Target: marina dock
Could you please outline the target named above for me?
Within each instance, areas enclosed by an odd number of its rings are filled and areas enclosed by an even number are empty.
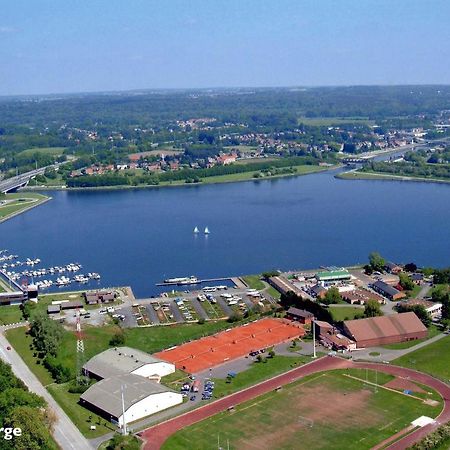
[[[233,278],[231,277],[220,277],[218,278],[214,278],[198,280],[197,281],[196,283],[186,283],[172,282],[168,282],[156,283],[156,286],[186,286],[190,285],[206,283],[213,282],[225,281],[229,281],[233,282]]]

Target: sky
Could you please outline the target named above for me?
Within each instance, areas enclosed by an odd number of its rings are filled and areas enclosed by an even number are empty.
[[[0,0],[0,95],[64,93],[140,89],[175,88],[353,85],[394,84],[450,84],[450,1],[444,0],[157,0]]]

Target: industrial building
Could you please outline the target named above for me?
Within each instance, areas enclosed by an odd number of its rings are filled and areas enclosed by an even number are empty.
[[[85,292],[84,297],[85,295],[85,298],[86,304],[90,305],[104,303],[109,303],[114,301],[115,299],[115,295],[113,292],[109,291],[96,291],[92,292]]]
[[[351,339],[355,341],[358,348],[370,347],[396,343],[425,338],[427,335],[427,329],[413,311],[398,314],[354,320],[344,321],[344,331]]]
[[[182,403],[183,399],[182,395],[156,382],[135,374],[127,373],[104,379],[96,383],[81,395],[79,403],[121,427],[124,422],[124,417],[126,423],[130,423],[171,407]]]
[[[351,275],[348,271],[343,269],[344,270],[337,270],[323,271],[317,272],[315,277],[318,283],[324,286],[332,285],[339,282],[350,281],[351,279]]]
[[[147,378],[160,379],[161,377],[175,372],[175,365],[162,360],[142,351],[128,347],[118,347],[106,350],[90,359],[83,367],[85,373],[92,378],[101,379],[124,374],[133,374],[142,376]]]
[[[182,395],[159,383],[161,377],[174,372],[176,367],[172,364],[161,360],[139,350],[128,347],[119,347],[109,349],[91,358],[83,367],[85,374],[92,378],[101,380],[94,384],[80,396],[80,403],[86,407],[121,427],[124,421],[127,423],[135,421],[173,406],[182,403]]]
[[[338,329],[333,326],[329,323],[324,321],[315,321],[314,323],[316,330],[316,335],[318,335],[320,343],[325,347],[331,349],[339,351],[342,350],[351,351],[356,349],[356,343],[352,340],[340,333]]]
[[[400,291],[394,287],[382,281],[377,281],[369,286],[371,287],[371,288],[383,296],[387,298],[392,301],[401,299],[406,297],[406,294]]]
[[[365,305],[368,301],[372,300],[376,301],[380,304],[386,304],[386,299],[378,294],[369,290],[361,288],[358,288],[353,290],[340,293],[343,299],[343,300],[351,304],[356,304]]]
[[[442,307],[443,307],[442,303],[436,302],[432,302],[427,300],[421,299],[411,299],[404,302],[399,303],[402,305],[414,307],[413,306],[417,305],[422,305],[425,309],[430,315],[432,319],[438,319],[442,317]]]
[[[300,322],[302,324],[311,324],[312,320],[314,319],[314,315],[311,312],[297,308],[293,307],[290,307],[286,313],[286,317],[291,320]]]

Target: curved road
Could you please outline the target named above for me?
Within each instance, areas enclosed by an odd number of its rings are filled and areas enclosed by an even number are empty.
[[[405,368],[377,363],[357,363],[340,358],[327,356],[302,366],[251,387],[215,401],[192,411],[149,428],[138,434],[146,441],[144,450],[154,450],[159,449],[168,437],[177,431],[236,405],[271,391],[282,385],[290,383],[308,375],[329,370],[351,368],[367,368],[381,371],[394,375],[404,377],[431,387],[441,394],[444,400],[444,407],[440,415],[436,419],[436,423],[417,429],[388,447],[391,450],[400,450],[406,448],[442,424],[450,420],[450,387],[444,383],[426,374]]]

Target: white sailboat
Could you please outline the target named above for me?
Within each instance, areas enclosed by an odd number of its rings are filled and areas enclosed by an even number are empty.
[[[205,227],[204,234],[207,234],[205,235],[210,234],[210,232],[208,228],[209,227]]]
[[[199,230],[197,226],[196,225],[193,231],[195,234],[199,233]]]

